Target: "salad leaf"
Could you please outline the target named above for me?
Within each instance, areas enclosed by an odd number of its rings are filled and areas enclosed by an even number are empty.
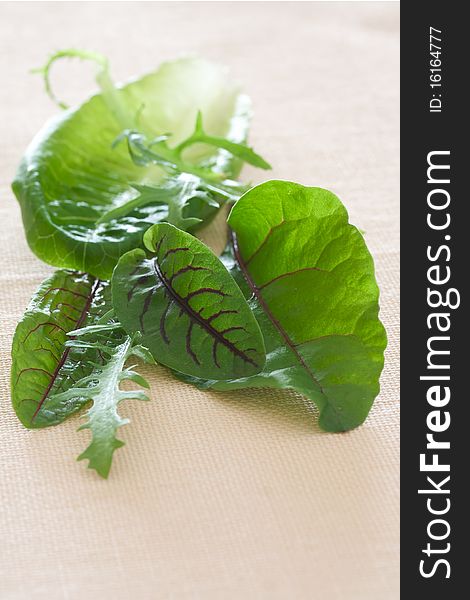
[[[44,282],[34,296],[15,333],[12,350],[12,402],[19,419],[27,428],[40,428],[58,424],[87,404],[93,402],[88,412],[89,421],[79,429],[91,428],[93,441],[79,459],[89,458],[89,466],[104,477],[108,476],[114,450],[124,445],[115,436],[116,429],[128,422],[117,415],[117,405],[125,398],[147,399],[144,393],[119,390],[120,382],[127,379],[148,388],[147,382],[130,367],[125,369],[125,362],[132,355],[149,362],[154,362],[147,349],[139,345],[139,336],[129,337],[112,315],[109,284],[86,275],[60,269]]]
[[[23,221],[29,245],[39,258],[52,265],[87,272],[102,279],[108,279],[119,257],[127,251],[140,245],[143,232],[152,224],[168,218],[168,202],[159,197],[150,202],[148,192],[154,190],[168,177],[168,171],[160,165],[139,166],[132,161],[125,146],[121,144],[113,148],[113,143],[123,130],[139,130],[146,139],[165,138],[171,132],[167,147],[175,148],[191,135],[198,111],[203,114],[206,128],[217,144],[199,143],[178,150],[185,165],[199,166],[207,174],[212,172],[222,179],[236,178],[241,166],[240,159],[221,148],[220,136],[236,145],[246,140],[250,116],[250,102],[228,79],[224,69],[202,60],[186,59],[165,63],[155,72],[120,88],[114,87],[108,73],[107,61],[96,55],[65,50],[60,56],[74,56],[94,60],[100,67],[98,78],[102,91],[77,108],[68,109],[52,120],[39,132],[26,152],[13,184],[14,191],[21,205]],[[196,193],[195,197],[181,201],[184,217],[177,224],[192,227],[213,215],[223,198],[216,195],[208,202],[205,195]],[[44,69],[47,77],[52,63],[59,55],[55,55]],[[166,191],[178,192],[179,186],[165,185]],[[138,186],[144,186],[146,193],[143,202]]]
[[[76,384],[78,389],[83,389],[82,393],[92,399],[93,404],[86,414],[88,421],[78,429],[90,429],[92,434],[92,441],[84,452],[79,456],[77,460],[89,460],[88,468],[94,469],[102,477],[107,478],[110,470],[114,451],[124,445],[122,441],[116,438],[116,430],[130,421],[118,415],[117,408],[120,402],[126,399],[148,400],[147,395],[142,391],[120,389],[120,383],[126,380],[130,380],[145,388],[149,387],[148,382],[131,368],[125,368],[126,361],[132,356],[142,358],[149,362],[154,362],[147,349],[134,342],[136,337],[124,336],[124,340],[117,344],[112,344],[95,341],[74,342],[73,345],[89,350],[101,352],[105,358],[104,364],[96,364],[93,372]],[[84,332],[85,339],[88,332]]]
[[[259,327],[239,288],[215,255],[199,240],[169,224],[156,224],[144,234],[144,245],[153,254],[148,258],[144,251],[139,249],[128,252],[119,261],[112,276],[112,301],[118,318],[128,333],[141,332],[143,341],[158,362],[193,376],[223,379],[251,375],[261,370],[265,360],[264,344]]]
[[[248,387],[287,387],[295,389],[316,403],[320,411],[319,425],[326,431],[343,431],[356,427],[364,421],[379,390],[379,378],[383,365],[383,353],[386,346],[386,333],[378,317],[379,291],[375,279],[373,261],[360,232],[348,222],[348,214],[339,199],[329,191],[285,181],[269,181],[250,190],[234,206],[227,221],[234,233],[223,260],[247,297],[263,332],[267,356],[264,370],[257,375],[226,381],[193,381],[201,386],[224,390]]]
[[[332,192],[285,181],[269,181],[252,189],[235,180],[243,162],[267,170],[271,166],[246,143],[251,105],[216,65],[192,58],[164,64],[158,71],[120,88],[113,85],[107,59],[93,52],[65,50],[52,55],[42,70],[48,94],[65,110],[38,134],[23,158],[13,188],[21,206],[26,235],[31,248],[43,261],[62,267],[40,286],[15,332],[12,350],[12,402],[19,419],[28,428],[56,425],[87,404],[86,422],[79,428],[91,430],[91,442],[78,459],[89,461],[88,467],[107,478],[115,450],[124,444],[117,437],[117,429],[128,422],[117,410],[124,399],[149,399],[143,390],[120,389],[123,380],[148,388],[147,381],[126,363],[133,356],[153,364],[156,360],[174,370],[178,377],[204,388],[223,390],[250,387],[291,387],[318,404],[321,427],[328,431],[346,431],[363,423],[378,392],[387,336],[379,319],[379,297],[373,262],[360,231],[349,224],[346,209]],[[62,57],[95,62],[101,93],[71,110],[53,94],[50,79],[51,66]],[[234,203],[228,219],[232,236],[221,260],[189,232],[212,217],[223,203]]]
[[[161,136],[149,142],[143,134],[136,131],[126,130],[116,139],[115,145],[125,139],[132,159],[135,164],[141,166],[155,165],[163,168],[171,175],[156,186],[134,184],[140,195],[103,214],[99,219],[99,223],[127,215],[138,207],[154,204],[168,205],[168,212],[163,219],[183,230],[189,230],[200,223],[213,212],[213,207],[219,208],[223,201],[235,202],[246,191],[247,187],[235,181],[225,179],[225,174],[219,173],[207,167],[190,165],[184,161],[181,155],[187,144],[194,144],[194,134],[179,146],[173,149],[167,145],[167,136]],[[207,136],[203,133],[195,138],[199,142],[206,140],[213,145],[221,144],[223,148],[230,147],[233,156],[245,157],[246,162],[264,168],[270,168],[268,163],[244,144],[239,144],[220,138]],[[185,216],[191,207],[200,217]],[[197,127],[202,127],[201,116],[198,112]],[[196,201],[199,205],[196,209]]]
[[[106,297],[110,294],[108,285],[88,275],[64,270],[59,270],[46,280],[37,290],[15,332],[12,347],[11,385],[13,406],[20,421],[28,428],[39,428],[57,424],[81,408],[89,400],[88,396],[76,388],[77,381],[86,376],[94,369],[93,363],[100,362],[103,358],[99,350],[91,351],[65,344],[72,339],[68,332],[95,324],[108,313],[110,307]]]
[[[195,129],[192,135],[178,145],[175,150],[179,157],[183,150],[192,145],[201,143],[224,149],[234,156],[251,165],[263,169],[271,169],[271,165],[267,162],[251,148],[243,144],[233,142],[220,136],[208,135],[203,128],[203,117],[201,111],[198,111],[196,122]]]

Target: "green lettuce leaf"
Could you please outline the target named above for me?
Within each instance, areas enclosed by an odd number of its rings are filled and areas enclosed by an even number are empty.
[[[214,377],[221,379],[251,375],[261,370],[265,360],[265,350],[260,329],[239,288],[216,256],[201,241],[169,224],[158,224],[150,228],[144,235],[144,245],[152,253],[150,257],[141,249],[133,250],[121,257],[112,276],[112,302],[118,319],[129,334],[140,331],[143,342],[158,362],[195,377]]]
[[[234,234],[223,258],[226,265],[246,295],[263,332],[267,357],[263,371],[257,375],[228,381],[193,381],[201,386],[224,390],[248,387],[268,387],[293,388],[315,402],[320,411],[319,425],[326,431],[345,431],[360,425],[365,419],[379,390],[379,377],[383,367],[386,333],[378,317],[379,293],[375,278],[373,260],[358,229],[348,223],[348,214],[339,199],[329,191],[319,188],[311,188],[284,181],[269,181],[250,190],[235,204],[227,220]]]
[[[143,232],[151,225],[168,218],[168,203],[160,200],[139,202],[140,186],[154,190],[168,175],[161,165],[151,164],[141,166],[133,162],[124,143],[113,148],[113,143],[123,130],[138,130],[150,140],[167,138],[170,131],[168,147],[175,148],[195,135],[202,135],[200,129],[193,131],[199,110],[204,117],[205,128],[214,139],[184,147],[184,162],[232,178],[238,174],[242,159],[254,157],[249,153],[239,158],[228,152],[218,138],[226,138],[228,144],[245,142],[250,118],[250,102],[228,79],[224,69],[202,60],[186,59],[163,64],[157,71],[120,88],[114,88],[107,71],[107,62],[94,55],[77,51],[65,51],[59,56],[74,56],[95,60],[101,67],[98,78],[102,91],[77,108],[66,110],[52,120],[39,132],[26,152],[13,184],[14,191],[21,205],[23,221],[29,245],[39,258],[52,265],[87,272],[102,279],[108,279],[119,257],[130,249],[140,246]],[[213,215],[219,206],[217,196],[209,201],[200,193],[191,198],[186,197],[183,205],[185,226],[194,227]],[[46,67],[46,75],[51,64],[57,54]]]

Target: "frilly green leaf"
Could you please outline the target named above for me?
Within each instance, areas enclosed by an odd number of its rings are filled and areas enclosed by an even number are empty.
[[[115,436],[117,429],[130,421],[118,415],[118,404],[124,400],[128,399],[149,400],[144,392],[136,390],[124,391],[120,389],[120,385],[125,379],[149,389],[149,383],[140,375],[130,369],[125,368],[126,361],[133,355],[143,356],[141,350],[137,350],[138,346],[133,347],[133,338],[127,336],[121,344],[102,351],[106,354],[106,360],[103,365],[97,367],[91,377],[94,378],[91,396],[93,404],[86,414],[88,421],[79,428],[80,430],[89,429],[92,435],[92,441],[83,453],[76,460],[89,460],[88,468],[93,469],[104,478],[108,477],[112,462],[114,451],[125,444]],[[85,386],[89,382],[85,381]]]

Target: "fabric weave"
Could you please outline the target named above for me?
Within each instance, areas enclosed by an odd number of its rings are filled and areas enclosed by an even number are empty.
[[[399,274],[398,267],[399,119],[399,74],[398,3],[2,3],[0,7],[0,131],[0,237],[2,264],[0,276],[0,600],[256,599],[343,600],[394,600],[398,599],[398,492],[399,442],[398,409]],[[117,452],[109,480],[104,482],[74,459],[87,445],[89,432],[76,432],[80,419],[74,418],[57,428],[28,432],[16,419],[9,400],[10,347],[14,328],[36,287],[52,270],[31,255],[24,238],[19,208],[9,186],[22,153],[36,131],[57,111],[43,92],[40,79],[27,73],[51,52],[64,47],[80,47],[108,54],[116,80],[143,74],[161,61],[191,52],[227,65],[253,99],[255,114],[250,142],[275,168],[268,176],[332,189],[348,207],[352,222],[362,229],[375,260],[381,295],[381,313],[389,338],[381,392],[365,425],[347,434],[324,434],[316,426],[316,413],[297,395],[287,391],[251,390],[229,393],[203,392],[175,380],[162,367],[141,369],[151,384],[151,403],[127,402],[121,410],[132,422],[119,433],[127,446]],[[56,93],[68,101],[80,101],[91,80],[90,66],[71,62],[54,68]],[[205,240],[219,251],[225,239],[222,218],[205,233]],[[246,167],[244,180],[263,181],[265,174]]]

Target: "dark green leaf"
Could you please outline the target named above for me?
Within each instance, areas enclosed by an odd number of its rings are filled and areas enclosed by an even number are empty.
[[[267,355],[266,365],[259,375],[227,382],[198,382],[203,386],[224,390],[245,387],[288,387],[296,389],[315,402],[320,410],[320,426],[327,431],[343,431],[356,427],[364,421],[379,390],[379,378],[383,365],[383,354],[386,344],[386,333],[378,317],[379,291],[375,280],[373,260],[359,231],[348,223],[348,215],[340,200],[331,192],[284,181],[270,181],[254,188],[243,196],[233,208],[228,220],[234,234],[223,261],[247,296],[263,332]]]
[[[140,330],[144,346],[148,347],[157,361],[179,371],[198,377],[212,377],[220,379],[250,375],[260,371],[265,361],[264,346],[260,330],[240,290],[216,256],[201,241],[169,224],[158,224],[149,229],[144,236],[144,244],[153,256],[147,257],[144,251],[137,249],[123,256],[116,267],[112,279],[112,297],[116,315],[129,334]]]
[[[103,360],[100,351],[66,346],[71,331],[96,324],[110,308],[105,297],[108,291],[107,285],[89,276],[59,269],[43,283],[33,297],[27,310],[18,325],[13,339],[11,381],[13,406],[20,420],[26,427],[33,428],[45,427],[59,423],[82,407],[90,399],[83,391],[75,390],[76,383],[93,371],[93,364]]]
[[[12,402],[18,417],[27,428],[39,428],[58,424],[88,403],[93,402],[87,414],[89,422],[80,428],[89,428],[92,432],[92,442],[80,457],[89,459],[89,466],[105,478],[108,474],[114,450],[124,444],[115,437],[116,428],[128,422],[117,415],[117,405],[125,398],[147,399],[142,392],[123,391],[119,389],[120,382],[127,379],[148,388],[146,381],[133,370],[125,367],[126,360],[133,355],[147,362],[154,362],[147,349],[139,345],[139,336],[130,337],[113,318],[109,300],[110,290],[109,285],[86,275],[60,270],[43,283],[33,298],[15,333],[12,350]]]

